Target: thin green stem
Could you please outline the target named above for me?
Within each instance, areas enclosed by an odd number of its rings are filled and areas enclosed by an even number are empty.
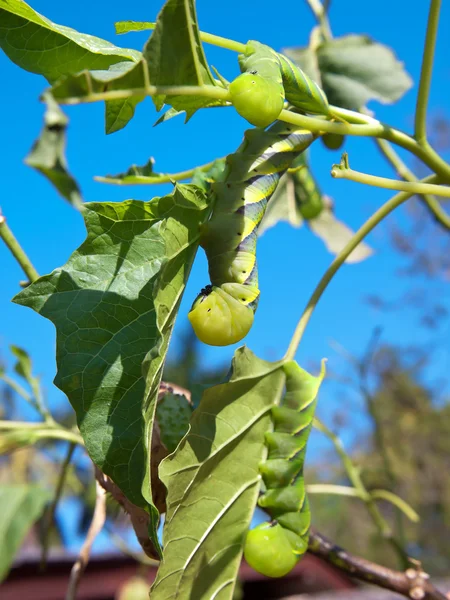
[[[84,442],[80,434],[65,428],[64,428],[57,424],[53,425],[43,422],[24,422],[20,421],[0,420],[0,430],[32,430],[35,439],[59,439],[68,441],[79,445],[84,446]]]
[[[332,34],[329,21],[327,15],[327,9],[325,5],[320,2],[320,0],[306,0],[309,6],[319,24],[322,35],[325,40],[328,40],[332,38]]]
[[[201,41],[205,43],[240,53],[245,52],[246,44],[227,38],[204,32],[199,32]],[[135,29],[129,28],[129,22],[125,21],[126,22],[119,22],[115,23],[116,28],[116,33],[125,33],[125,31],[117,31],[121,26],[123,24],[127,25],[127,32],[132,31],[153,30],[156,26],[156,22],[139,22]]]
[[[35,407],[32,396],[19,384],[7,375],[1,372],[0,377],[1,381],[2,380],[13,390],[27,402],[32,404],[34,408]]]
[[[406,515],[411,521],[415,522],[419,522],[420,518],[416,511],[407,503],[401,498],[395,494],[387,490],[381,489],[375,489],[370,491],[371,497],[375,500],[384,500],[389,502],[394,505]]]
[[[100,101],[117,100],[135,97],[162,95],[173,96],[183,95],[188,96],[199,96],[226,101],[230,101],[230,97],[229,92],[221,87],[209,85],[201,86],[155,86],[149,85],[145,87],[123,90],[112,90],[104,92],[90,92],[84,96],[76,97],[55,98],[59,104],[75,105]]]
[[[285,360],[293,360],[307,325],[319,300],[334,276],[351,253],[358,245],[383,219],[404,202],[408,200],[413,194],[406,192],[401,192],[390,199],[371,216],[355,234],[343,249],[336,257],[321,279],[309,300],[301,317],[297,325],[285,356]],[[434,182],[437,178],[436,175],[431,175],[421,181],[424,183]]]
[[[54,522],[57,507],[60,500],[65,483],[69,467],[76,447],[75,443],[71,442],[68,447],[64,461],[63,461],[55,490],[53,500],[48,507],[44,517],[43,530],[42,549],[40,566],[41,570],[46,569],[50,535],[50,530]]]
[[[376,138],[375,142],[382,153],[395,169],[399,176],[408,181],[417,181],[416,176],[407,166],[388,141]],[[450,231],[450,216],[441,206],[438,200],[437,200],[431,195],[425,194],[420,196],[420,199],[429,211],[436,222],[446,229]]]
[[[421,72],[415,117],[415,136],[419,144],[426,146],[427,142],[426,120],[433,65],[439,19],[441,0],[431,0],[425,42]]]
[[[169,174],[155,174],[152,176],[132,175],[128,175],[122,179],[109,176],[95,176],[94,178],[97,182],[119,185],[154,185],[189,179],[193,176],[196,170],[205,171],[212,167],[216,160],[220,160],[222,159],[217,159],[210,162],[187,170]]]
[[[31,283],[40,277],[32,264],[7,224],[4,216],[0,215],[0,236],[28,278]]]
[[[307,493],[318,494],[329,494],[346,496],[353,497],[359,497],[359,493],[354,487],[338,485],[330,484],[308,484],[306,487]]]
[[[393,190],[409,192],[412,195],[419,194],[432,194],[448,198],[450,198],[450,187],[438,185],[397,180],[371,175],[356,171],[350,168],[345,168],[338,165],[334,165],[331,171],[332,178],[340,179],[344,179],[376,187]]]
[[[367,490],[361,478],[359,470],[353,463],[351,459],[345,450],[340,438],[335,434],[324,424],[316,418],[314,418],[314,427],[326,435],[334,445],[336,451],[341,459],[349,479],[356,491],[359,497],[365,502],[367,509],[382,537],[388,541],[397,554],[404,568],[409,567],[409,560],[406,553],[394,536],[391,528],[384,518],[376,505],[374,500],[371,495]]]

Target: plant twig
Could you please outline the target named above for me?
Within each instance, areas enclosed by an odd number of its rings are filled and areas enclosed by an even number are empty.
[[[352,460],[345,450],[340,438],[335,434],[324,424],[316,418],[314,418],[314,426],[328,437],[334,445],[336,451],[341,459],[349,479],[358,494],[359,498],[366,504],[367,509],[379,532],[382,538],[388,542],[396,553],[402,564],[405,568],[409,566],[410,562],[409,558],[402,546],[395,537],[390,526],[386,521],[376,505],[375,501],[365,486],[360,475],[359,469],[354,465]]]
[[[416,182],[396,180],[372,175],[356,171],[347,166],[346,159],[339,164],[333,165],[331,172],[332,177],[338,179],[344,179],[376,187],[400,191],[411,192],[411,194],[432,194],[450,199],[450,187],[446,186]]]
[[[321,32],[324,38],[324,39],[328,40],[332,38],[332,34],[330,24],[327,15],[328,3],[324,4],[319,0],[306,0],[310,8],[319,24]]]
[[[63,461],[55,490],[53,500],[47,509],[44,519],[43,528],[44,526],[42,545],[40,568],[42,570],[46,569],[49,546],[50,531],[54,521],[57,506],[61,497],[67,474],[76,446],[72,441],[68,447],[65,459]]]
[[[32,282],[38,279],[39,275],[12,232],[8,225],[4,216],[0,214],[0,236],[28,278],[30,282]]]
[[[404,572],[396,571],[351,554],[329,540],[313,528],[310,533],[308,552],[320,557],[337,568],[362,581],[373,584],[400,594],[412,600],[448,600],[448,598],[429,581],[429,576],[420,569],[409,568]]]
[[[97,481],[96,484],[96,501],[94,515],[78,558],[72,568],[68,588],[66,595],[66,600],[75,600],[78,586],[89,559],[91,548],[93,543],[103,527],[106,519],[106,495],[104,490]]]
[[[354,235],[347,244],[336,257],[322,277],[310,298],[298,322],[285,356],[286,360],[292,360],[295,356],[298,347],[311,316],[323,293],[337,272],[351,253],[358,245],[383,219],[404,202],[408,200],[414,193],[401,192],[390,199],[373,214]],[[424,183],[430,183],[437,180],[436,175],[431,175],[421,181]]]
[[[415,137],[420,145],[427,145],[426,119],[433,66],[436,41],[440,10],[441,4],[441,0],[431,0],[425,42],[418,94],[416,107],[415,120]]]
[[[375,142],[382,153],[395,169],[399,176],[400,176],[407,181],[418,181],[413,172],[409,169],[388,141],[377,138],[375,138]],[[421,194],[419,198],[431,214],[435,221],[445,229],[450,231],[450,215],[441,206],[438,200],[431,195],[427,194]]]

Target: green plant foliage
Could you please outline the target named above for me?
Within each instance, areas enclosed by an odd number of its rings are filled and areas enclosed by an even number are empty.
[[[184,85],[188,86],[215,85],[215,81],[209,69],[200,39],[194,0],[167,0],[158,16],[155,28],[143,51],[144,56],[147,61],[152,85],[160,86],[175,85],[179,86]],[[170,105],[178,111],[185,110],[189,119],[197,109],[207,106],[224,104],[220,102],[199,96],[173,96],[169,97],[155,96],[153,99],[158,110],[166,103]]]
[[[88,69],[108,69],[109,66],[122,61],[136,61],[140,59],[141,53],[135,50],[119,48],[103,39],[83,33],[78,32],[68,27],[57,25],[35,11],[22,0],[0,0],[0,46],[11,60],[24,69],[44,76],[50,83],[55,82],[60,76]]]
[[[17,295],[13,301],[30,307],[54,322],[57,330],[57,374],[55,382],[67,395],[76,412],[79,426],[91,458],[119,487],[134,504],[145,506],[152,503],[150,481],[142,482],[148,468],[147,450],[150,446],[156,399],[162,367],[177,308],[198,244],[198,227],[207,214],[204,194],[195,186],[177,186],[170,195],[147,202],[129,200],[121,203],[87,203],[84,214],[88,236],[86,240],[64,266],[43,277]],[[141,372],[144,358],[146,377]]]
[[[39,138],[35,142],[31,151],[25,159],[25,163],[42,173],[56,188],[61,195],[77,208],[82,206],[82,199],[80,190],[76,181],[68,172],[65,154],[66,138],[66,131],[68,119],[50,94],[45,94],[46,110],[44,117],[44,127]]]
[[[403,63],[397,60],[393,51],[388,47],[373,40],[368,36],[351,34],[322,43],[316,49],[308,48],[287,48],[282,51],[303,69],[314,80],[321,85],[331,104],[353,110],[360,110],[371,100],[377,100],[382,103],[389,104],[398,100],[412,87],[412,80],[404,68]]]
[[[17,552],[30,528],[41,515],[50,497],[50,493],[37,485],[19,484],[7,484],[3,483],[0,489],[0,505],[2,509],[0,519],[0,582],[6,576]]]
[[[168,491],[166,520],[163,535],[165,555],[151,592],[152,600],[183,598],[231,600],[235,581],[241,557],[243,541],[252,516],[260,485],[259,464],[266,454],[264,435],[271,427],[270,409],[280,398],[284,381],[281,363],[270,363],[260,360],[248,348],[242,347],[236,351],[233,361],[233,373],[229,382],[206,390],[199,405],[192,418],[190,431],[175,452],[160,464],[160,476]]]
[[[126,172],[113,175],[107,175],[104,177],[97,177],[96,179],[105,183],[124,184],[123,185],[149,183],[158,183],[158,180],[164,178],[166,181],[166,174],[155,172],[153,168],[155,161],[153,157],[150,157],[146,164],[140,166],[132,164]]]

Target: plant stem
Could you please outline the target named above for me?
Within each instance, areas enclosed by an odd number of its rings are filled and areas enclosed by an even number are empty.
[[[75,443],[71,442],[68,447],[65,459],[63,461],[55,490],[53,500],[48,507],[44,518],[44,522],[43,526],[44,530],[43,535],[40,568],[42,570],[46,569],[49,545],[50,533],[50,529],[53,525],[57,506],[61,497],[65,482],[67,473],[76,447]]]
[[[395,169],[399,176],[408,181],[417,181],[417,179],[413,173],[403,161],[388,141],[376,138],[375,142],[382,153]],[[441,206],[439,202],[432,195],[424,194],[419,196],[420,199],[429,211],[436,222],[446,229],[450,231],[450,216]]]
[[[205,171],[212,167],[216,160],[220,160],[222,159],[217,159],[208,163],[183,171],[170,174],[156,173],[152,176],[132,175],[128,175],[123,179],[110,176],[95,176],[94,178],[97,182],[119,185],[155,185],[165,183],[169,183],[173,181],[180,181],[191,178],[196,170]]]
[[[368,511],[380,534],[392,547],[396,553],[404,568],[408,567],[410,563],[409,559],[406,553],[394,536],[390,526],[385,520],[375,503],[371,495],[367,490],[361,478],[359,470],[353,463],[350,457],[346,452],[339,437],[335,434],[324,424],[316,418],[314,418],[314,426],[331,440],[343,464],[350,481],[355,489],[357,494],[366,505]]]
[[[431,0],[425,42],[421,72],[415,117],[415,136],[419,144],[426,146],[427,142],[426,121],[429,95],[433,66],[436,41],[440,10],[441,4],[441,0]]]
[[[366,236],[388,215],[396,208],[411,197],[414,194],[407,192],[401,192],[390,199],[371,216],[355,234],[344,248],[336,257],[321,279],[309,300],[297,325],[285,356],[286,361],[294,359],[299,344],[313,312],[323,293],[334,276],[351,253]],[[436,175],[431,175],[421,181],[424,183],[432,182],[437,179]]]
[[[0,379],[2,380],[13,390],[27,402],[31,404],[35,407],[32,396],[19,384],[7,375],[0,372]]]
[[[0,215],[0,236],[28,278],[31,283],[40,277],[20,245],[6,222],[6,218],[2,215]]]
[[[319,24],[321,32],[325,40],[328,40],[332,38],[332,34],[328,18],[327,13],[326,7],[322,4],[320,0],[306,0],[310,8]]]
[[[125,90],[112,90],[104,92],[90,92],[84,96],[74,97],[55,98],[59,104],[75,105],[100,101],[125,99],[138,96],[145,96],[166,95],[171,96],[175,95],[196,96],[196,95],[225,101],[229,101],[230,97],[228,91],[218,86],[209,85],[199,86],[155,86],[149,85],[143,88],[137,88]]]
[[[361,580],[395,592],[404,596],[409,599],[432,600],[447,600],[447,596],[439,591],[429,580],[429,576],[420,569],[409,569],[405,572],[396,571],[351,554],[329,540],[313,528],[310,533],[308,551],[320,557],[337,568]]]
[[[345,168],[338,165],[334,165],[331,171],[332,178],[341,179],[345,179],[375,187],[400,191],[410,192],[411,195],[418,194],[432,194],[448,198],[450,198],[450,187],[431,184],[426,184],[422,183],[397,180],[371,175],[356,171],[350,168]]]
[[[39,423],[18,421],[0,420],[0,430],[33,430],[36,439],[57,439],[69,441],[79,445],[84,446],[84,442],[80,434],[62,427],[57,424],[53,425],[45,422],[37,422]]]

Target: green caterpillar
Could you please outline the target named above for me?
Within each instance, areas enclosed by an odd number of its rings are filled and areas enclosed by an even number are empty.
[[[254,125],[261,127],[265,127],[277,119],[284,105],[285,98],[292,106],[307,112],[325,114],[329,114],[329,107],[327,99],[321,88],[290,60],[283,55],[278,53],[268,46],[255,41],[248,41],[244,54],[239,55],[239,63],[242,74],[235,79],[229,86],[229,90],[233,104],[238,113]]]
[[[266,433],[266,441],[268,448],[268,456],[266,462],[261,465],[260,469],[266,489],[257,503],[273,518],[270,522],[266,522],[249,531],[245,540],[244,555],[246,560],[256,571],[271,577],[281,577],[289,573],[307,550],[311,515],[306,494],[303,471],[307,443],[315,411],[318,391],[325,374],[325,361],[322,361],[322,369],[317,378],[304,371],[295,361],[290,361],[283,366],[286,376],[286,392],[281,405],[273,407],[272,412],[274,431]]]
[[[267,203],[277,187],[280,178],[298,154],[304,151],[317,136],[308,131],[296,128],[283,122],[277,122],[268,130],[258,129],[246,131],[243,143],[234,154],[227,156],[223,180],[212,184],[212,191],[215,197],[215,206],[213,216],[203,228],[200,243],[207,254],[211,284],[202,289],[194,303],[188,317],[198,338],[204,343],[217,346],[223,346],[235,343],[242,339],[251,328],[259,297],[256,251],[257,230],[266,209]]]

